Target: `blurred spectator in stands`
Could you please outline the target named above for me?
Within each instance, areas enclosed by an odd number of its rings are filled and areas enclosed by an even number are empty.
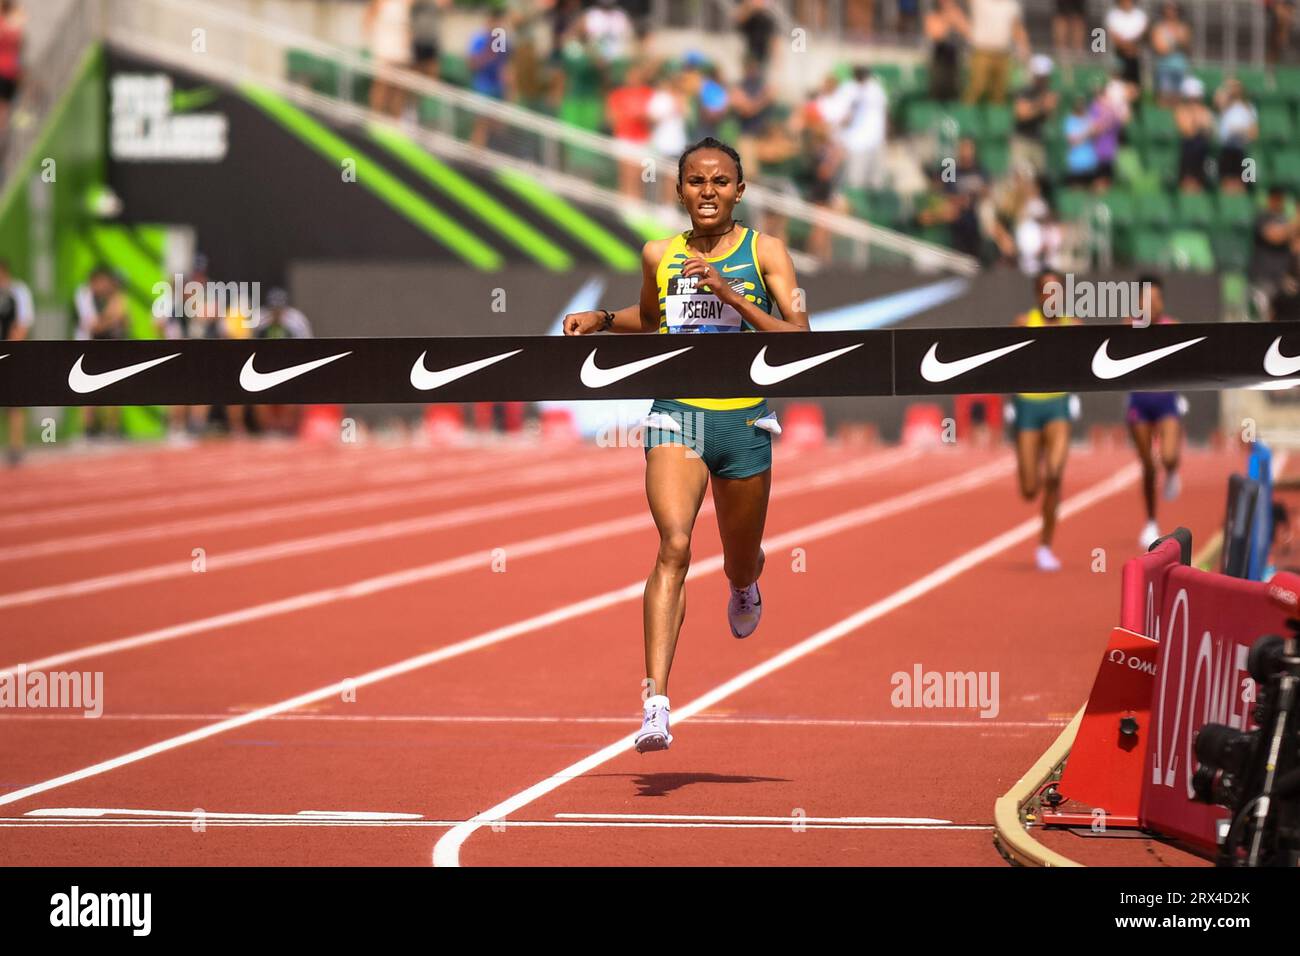
[[[1267,13],[1267,59],[1273,65],[1286,58],[1290,52],[1291,40],[1291,31],[1295,13],[1295,0],[1263,0]]]
[[[746,56],[741,80],[733,86],[731,93],[732,108],[740,124],[740,133],[736,146],[744,167],[757,173],[760,168],[758,153],[758,140],[765,132],[771,117],[775,96],[764,74],[763,65],[759,60],[751,56]]]
[[[1130,97],[1132,88],[1118,73],[1098,91],[1089,107],[1088,114],[1091,123],[1090,134],[1097,164],[1093,186],[1100,191],[1109,188],[1114,172],[1114,164],[1119,146],[1121,131],[1131,118]]]
[[[510,99],[522,102],[531,108],[539,105],[545,93],[546,82],[540,50],[539,27],[555,0],[504,0],[510,55]]]
[[[652,124],[651,143],[656,152],[662,156],[676,160],[687,146],[687,106],[681,90],[680,75],[668,67],[661,67],[654,93],[647,106],[648,116]]]
[[[1044,269],[1055,267],[1063,244],[1062,230],[1046,202],[1040,197],[1035,197],[1026,202],[1021,212],[1021,216],[1016,226],[1015,237],[1018,265],[1025,275],[1036,275]]]
[[[897,7],[898,11],[897,32],[900,37],[909,37],[917,32],[919,22],[920,6],[919,0],[898,0]]]
[[[588,35],[596,48],[602,61],[607,63],[627,57],[631,53],[634,37],[633,24],[626,12],[613,0],[598,0],[595,4],[587,9],[584,18]]]
[[[1007,175],[994,181],[989,189],[987,200],[981,205],[980,218],[981,229],[996,247],[1001,259],[1012,266],[1018,265],[1018,249],[1016,243],[1016,229],[1024,217],[1027,204],[1041,197],[1038,172],[1032,164],[1021,160],[1012,163]]]
[[[1060,96],[1050,88],[1054,66],[1050,57],[1040,54],[1032,57],[1030,63],[1030,80],[1028,85],[1018,92],[1013,102],[1014,128],[1010,154],[1012,163],[1027,162],[1039,173],[1046,169],[1046,154],[1043,139],[1044,127],[1058,106]]]
[[[1243,192],[1246,187],[1243,171],[1244,161],[1258,134],[1258,118],[1255,108],[1247,101],[1241,82],[1234,77],[1227,80],[1216,94],[1215,103],[1219,111],[1218,124],[1218,138],[1220,146],[1219,165],[1220,189],[1231,192]]]
[[[656,91],[649,83],[646,66],[640,61],[630,64],[625,74],[623,84],[611,90],[606,99],[606,121],[615,139],[634,148],[634,153],[619,159],[619,190],[622,195],[635,199],[644,199],[643,165],[651,135],[649,104]]]
[[[947,244],[956,250],[982,259],[983,233],[980,221],[981,207],[988,195],[990,180],[977,158],[974,140],[965,136],[958,143],[957,154],[953,163],[939,163],[932,184],[932,190],[925,199],[917,218],[922,226],[941,225],[948,227],[949,239]]]
[[[410,66],[413,46],[411,36],[411,0],[370,0],[364,18],[365,28],[369,36],[370,52],[376,66],[400,69]],[[372,77],[369,97],[370,109],[399,118],[404,110],[405,94],[402,88],[387,78],[377,74]]]
[[[1118,59],[1122,77],[1126,83],[1140,88],[1141,82],[1141,56],[1149,23],[1147,15],[1133,0],[1116,0],[1116,5],[1108,13],[1105,19],[1106,38],[1109,47]]]
[[[556,0],[549,8],[551,47],[549,58],[552,66],[559,67],[565,41],[569,36],[574,24],[584,16],[581,0]]]
[[[471,89],[482,95],[501,100],[507,100],[511,81],[510,64],[512,48],[508,34],[505,13],[495,8],[488,13],[484,28],[473,35],[470,41],[468,53],[468,64],[471,75]],[[480,114],[476,119],[471,141],[477,146],[486,146],[490,136],[499,124]]]
[[[839,187],[845,156],[844,149],[839,142],[831,125],[821,114],[815,102],[807,107],[804,129],[804,197],[808,202],[824,208],[844,211],[845,205]],[[823,227],[813,223],[808,237],[808,253],[828,260],[832,252],[830,232]]]
[[[1295,213],[1288,208],[1288,195],[1283,188],[1275,186],[1269,189],[1265,207],[1259,212],[1255,223],[1253,252],[1248,270],[1248,274],[1257,303],[1271,301],[1283,276],[1295,267],[1296,259],[1293,253],[1293,246],[1299,234]]]
[[[10,110],[21,79],[22,53],[26,24],[26,13],[15,0],[0,0],[0,134],[7,129]]]
[[[855,189],[881,189],[885,183],[885,158],[888,109],[888,96],[882,84],[866,66],[856,66],[853,71],[853,80],[844,85],[848,106],[844,122],[842,139],[846,154],[845,178],[847,185]]]
[[[813,96],[813,110],[805,110],[804,123],[820,121],[825,123],[832,137],[839,140],[844,126],[848,118],[850,103],[848,85],[851,81],[851,70],[846,66],[840,66],[824,77],[820,90]]]
[[[708,63],[700,67],[700,78],[695,103],[695,131],[693,135],[696,140],[711,136],[715,137],[719,135],[721,125],[727,118],[730,108],[730,95],[725,85],[720,82],[716,64]]]
[[[806,28],[811,32],[821,32],[829,27],[829,5],[827,0],[794,0],[794,19],[796,23]]]
[[[962,48],[970,32],[970,24],[957,0],[940,0],[927,11],[924,23],[925,34],[931,43],[929,98],[941,101],[955,100],[958,96]]]
[[[1210,158],[1214,123],[1214,116],[1204,101],[1204,85],[1200,79],[1190,75],[1184,77],[1180,85],[1181,97],[1172,111],[1180,139],[1179,170],[1178,177],[1180,190],[1192,192],[1198,192],[1210,186],[1207,164]]]
[[[1057,51],[1080,53],[1085,53],[1086,15],[1086,0],[1056,0],[1055,14],[1052,21],[1052,30],[1054,43]]]
[[[604,119],[603,88],[603,71],[595,45],[588,36],[585,17],[578,17],[572,21],[561,47],[559,58],[559,69],[555,71],[551,92],[553,106],[559,119],[592,131],[600,131]]]
[[[965,103],[977,103],[984,99],[1000,105],[1006,101],[1014,48],[1023,60],[1028,60],[1030,49],[1019,0],[971,0],[970,33],[970,75],[964,98]]]
[[[416,69],[428,76],[435,78],[439,76],[441,47],[441,32],[443,11],[452,6],[452,0],[414,0],[411,6],[410,21],[413,60]]]
[[[1155,55],[1155,84],[1157,101],[1166,108],[1174,105],[1179,99],[1182,83],[1187,73],[1189,63],[1187,54],[1192,38],[1190,27],[1182,17],[1177,4],[1171,0],[1166,0],[1161,9],[1161,16],[1151,29],[1151,45]]]
[[[748,58],[758,62],[761,73],[769,61],[773,50],[777,25],[776,20],[769,7],[770,0],[743,0],[735,6],[734,21],[739,32],[743,35]]]
[[[82,340],[124,339],[127,334],[127,305],[120,281],[114,273],[104,266],[98,266],[92,272],[87,282],[76,289],[74,295],[74,306],[77,319],[76,338]],[[120,433],[120,409],[114,405],[99,409],[87,406],[83,411],[83,427],[86,435],[99,435],[102,428],[113,433]]]
[[[1272,321],[1300,322],[1300,271],[1293,263],[1283,274],[1278,281],[1276,289],[1270,300],[1268,318]]]
[[[20,341],[28,337],[34,322],[34,305],[31,293],[27,285],[13,276],[9,262],[0,258],[0,343]],[[25,441],[26,409],[12,406],[8,411],[8,445],[6,453],[8,465],[13,468],[21,462]]]
[[[312,330],[309,322],[302,312],[290,306],[287,292],[281,288],[272,288],[268,294],[265,308],[257,310],[253,322],[253,334],[255,338],[269,340],[289,338],[298,339],[312,337]],[[300,419],[301,407],[294,405],[256,405],[253,409],[255,422],[262,433],[291,435],[296,433]]]
[[[1076,96],[1071,103],[1071,111],[1063,120],[1064,134],[1067,147],[1066,160],[1066,183],[1072,186],[1088,186],[1097,178],[1098,162],[1092,135],[1092,123],[1087,100],[1081,96]]]
[[[845,39],[862,41],[869,40],[872,34],[874,26],[875,0],[843,0],[845,13]]]

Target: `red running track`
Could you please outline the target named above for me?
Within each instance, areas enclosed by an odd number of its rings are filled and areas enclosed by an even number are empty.
[[[638,727],[642,660],[640,592],[655,549],[636,449],[504,446],[451,450],[238,444],[42,462],[11,474],[0,514],[0,666],[103,673],[103,716],[92,720],[70,711],[0,709],[0,859],[19,865],[429,865],[608,864],[993,865],[992,803],[1053,740],[1086,695],[1117,609],[1119,566],[1137,550],[1141,502],[1129,453],[1076,451],[1070,460],[1057,547],[1066,569],[1048,576],[1032,569],[1036,511],[1016,495],[1009,450],[778,449],[766,544],[765,619],[753,638],[737,642],[728,632],[715,522],[707,509],[697,526],[687,616],[672,680],[675,742],[670,752],[637,756],[627,738]],[[922,670],[997,674],[997,709],[894,707],[892,674]],[[1162,512],[1203,542],[1221,523],[1225,482],[1236,456],[1189,450],[1182,498]]]

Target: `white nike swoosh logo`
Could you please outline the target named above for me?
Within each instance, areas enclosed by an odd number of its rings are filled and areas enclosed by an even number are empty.
[[[1095,377],[1105,380],[1118,378],[1198,343],[1204,340],[1203,336],[1191,340],[1122,359],[1112,359],[1107,353],[1109,339],[1105,339],[1094,355],[1091,368]]]
[[[1280,346],[1282,339],[1279,335],[1272,343],[1264,359],[1264,368],[1267,374],[1273,377],[1291,375],[1300,370],[1300,356],[1286,356],[1281,353]]]
[[[180,356],[181,352],[107,372],[91,374],[84,371],[82,365],[84,354],[79,357],[68,375],[68,385],[75,392],[82,394],[90,393],[114,384],[148,369]]]
[[[664,354],[650,357],[608,369],[599,368],[595,362],[596,348],[589,354],[581,370],[580,377],[583,384],[589,388],[601,388],[688,351],[693,347],[690,346]]]
[[[742,264],[733,266],[724,266],[723,271],[724,273],[732,271],[736,271],[750,266],[751,263]]]
[[[760,386],[769,386],[786,380],[862,346],[863,342],[826,353],[776,366],[768,365],[765,355],[768,347],[764,346],[752,361],[750,372],[751,380]]]
[[[254,367],[255,353],[249,357],[240,372],[239,384],[246,392],[258,392],[267,390],[351,354],[350,351],[267,373],[258,372]]]
[[[429,371],[424,364],[427,352],[423,352],[412,367],[410,375],[411,385],[421,391],[432,390],[517,354],[523,350],[517,349],[499,355],[437,371]]]
[[[1032,339],[1008,346],[977,354],[963,359],[945,362],[937,358],[938,341],[932,345],[921,362],[920,373],[925,380],[934,383],[941,383],[960,376],[974,369],[1020,349],[1033,343]]]

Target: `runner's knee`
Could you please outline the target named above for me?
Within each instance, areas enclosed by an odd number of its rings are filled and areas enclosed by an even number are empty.
[[[683,571],[689,566],[691,555],[691,537],[688,532],[677,530],[668,532],[661,536],[658,558],[658,563],[667,570]]]

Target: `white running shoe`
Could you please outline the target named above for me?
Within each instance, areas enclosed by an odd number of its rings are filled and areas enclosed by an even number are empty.
[[[1139,542],[1144,551],[1149,549],[1151,545],[1160,535],[1156,521],[1148,521],[1143,527],[1142,531],[1139,537]]]
[[[738,589],[733,586],[728,604],[727,614],[732,633],[737,638],[744,638],[750,635],[758,626],[762,613],[761,595],[756,581],[747,587]]]
[[[1037,548],[1035,554],[1035,562],[1039,570],[1048,572],[1060,570],[1061,566],[1060,562],[1048,546],[1040,544]]]
[[[641,753],[668,749],[673,739],[670,730],[670,708],[668,696],[662,695],[655,695],[645,700],[642,727],[635,739],[635,749]]]
[[[1180,493],[1181,489],[1181,481],[1179,472],[1175,470],[1166,473],[1163,491],[1163,496],[1166,501],[1171,501],[1176,500]]]

